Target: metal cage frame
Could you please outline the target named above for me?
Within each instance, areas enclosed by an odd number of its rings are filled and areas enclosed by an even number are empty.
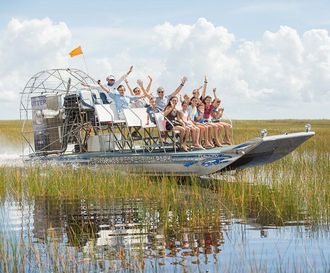
[[[61,68],[57,69],[44,70],[35,74],[29,79],[21,93],[20,106],[20,119],[22,123],[21,131],[22,143],[22,156],[31,155],[38,155],[34,146],[34,141],[33,130],[31,126],[33,111],[31,103],[31,98],[39,96],[62,95],[76,94],[81,88],[81,83],[92,84],[96,84],[96,81],[86,73],[78,69]],[[80,119],[76,129],[79,130],[85,126]],[[56,150],[52,153],[59,153],[64,152],[61,150]],[[63,109],[63,104],[59,106]],[[80,147],[81,150],[81,143],[78,143]]]

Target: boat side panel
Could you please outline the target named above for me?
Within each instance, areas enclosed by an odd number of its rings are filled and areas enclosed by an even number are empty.
[[[248,150],[252,149],[258,144],[255,142],[250,142],[230,147],[218,148],[201,151],[170,153],[157,153],[153,154],[145,153],[146,154],[116,153],[111,152],[103,153],[89,153],[70,155],[62,155],[54,157],[44,157],[39,161],[53,161],[61,163],[76,164],[102,165],[106,167],[132,173],[143,173],[153,175],[186,176],[193,175],[201,176],[202,175],[208,175],[217,172],[236,161],[238,159]]]
[[[239,169],[243,169],[256,166],[261,165],[275,161],[285,156],[290,153],[303,143],[315,134],[312,131],[311,133],[299,133],[284,135],[274,136],[266,138],[256,147],[247,153],[239,159],[228,166],[221,171],[223,171]]]

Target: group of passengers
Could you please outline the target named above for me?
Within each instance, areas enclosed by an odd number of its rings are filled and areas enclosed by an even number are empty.
[[[96,89],[107,94],[108,100],[112,100],[115,104],[120,119],[124,119],[123,109],[128,108],[146,108],[148,115],[148,122],[156,123],[155,113],[162,113],[166,121],[166,130],[170,131],[174,130],[180,134],[180,145],[183,150],[188,151],[187,140],[191,134],[193,149],[199,149],[212,148],[216,146],[220,147],[224,144],[231,145],[231,125],[221,120],[224,110],[220,105],[222,101],[217,97],[215,87],[213,90],[214,99],[210,96],[206,95],[207,85],[207,78],[205,77],[203,86],[193,90],[192,95],[185,94],[182,99],[180,95],[181,110],[178,106],[179,102],[177,97],[187,81],[186,77],[182,78],[179,86],[169,95],[165,95],[165,91],[163,87],[157,87],[157,96],[153,96],[151,92],[152,78],[148,75],[149,81],[146,88],[141,80],[137,80],[137,86],[132,89],[126,77],[133,71],[132,65],[128,72],[123,75],[120,79],[116,81],[114,76],[110,76],[106,78],[107,84],[103,85],[99,80],[97,85],[83,84],[84,86]],[[124,81],[131,95],[125,95],[126,89],[122,82]]]

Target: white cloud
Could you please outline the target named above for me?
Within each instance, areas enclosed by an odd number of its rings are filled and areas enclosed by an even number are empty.
[[[165,65],[163,77],[171,82],[181,74],[187,75],[191,79],[190,88],[197,86],[201,81],[204,74],[208,75],[212,86],[217,86],[222,96],[230,107],[233,115],[239,118],[247,117],[251,118],[320,117],[330,117],[330,60],[330,38],[326,30],[310,30],[299,36],[296,30],[286,26],[281,26],[277,32],[266,31],[260,41],[242,41],[235,39],[234,35],[224,28],[215,26],[205,19],[199,19],[194,25],[172,25],[168,23],[157,26],[155,30],[160,46],[163,40],[166,46],[164,51]],[[302,105],[307,106],[310,110],[303,109]]]
[[[10,102],[17,101],[19,97],[19,93],[23,88],[26,82],[33,74],[45,69],[59,66],[62,67],[67,67],[67,48],[70,42],[71,37],[71,33],[65,23],[60,23],[56,24],[47,18],[40,20],[36,19],[23,21],[13,18],[8,24],[2,34],[2,38],[0,44],[0,59],[1,63],[0,70],[0,92],[1,100]]]
[[[48,18],[40,20],[35,19],[23,21],[13,18],[3,31],[0,46],[0,94],[2,101],[16,101],[27,79],[35,73],[48,68],[72,66],[84,69],[82,59],[77,57],[69,60],[67,52],[80,43],[85,50],[89,73],[97,79],[102,79],[110,73],[118,76],[127,70],[132,63],[136,67],[131,78],[132,83],[138,78],[145,78],[148,74],[154,77],[153,89],[162,84],[169,92],[178,85],[180,77],[184,75],[189,79],[184,92],[188,92],[202,84],[204,75],[209,77],[209,91],[213,87],[217,87],[225,105],[227,113],[234,118],[330,118],[330,71],[330,38],[326,30],[314,29],[301,34],[294,29],[283,25],[275,32],[265,31],[260,40],[254,41],[243,40],[221,26],[216,26],[204,18],[199,19],[191,25],[165,23],[158,25],[151,29],[137,30],[116,30],[113,37],[111,29],[97,28],[75,31],[68,28],[65,23],[54,23]],[[15,115],[16,109],[9,113],[8,117]],[[11,107],[5,107],[6,111]]]

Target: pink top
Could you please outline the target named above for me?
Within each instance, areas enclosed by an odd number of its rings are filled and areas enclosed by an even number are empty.
[[[204,114],[203,118],[205,119],[209,119],[212,111],[213,111],[214,107],[212,103],[211,105],[207,106],[208,105],[205,105],[204,110]]]

